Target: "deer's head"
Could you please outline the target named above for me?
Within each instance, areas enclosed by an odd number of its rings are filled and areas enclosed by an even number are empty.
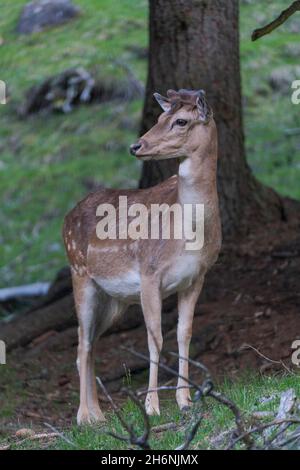
[[[154,96],[164,112],[160,116],[157,123],[133,145],[130,148],[131,153],[142,160],[149,160],[153,159],[158,160],[188,156],[198,147],[201,140],[205,143],[210,133],[211,129],[214,129],[213,114],[205,98],[205,94],[204,90],[194,91],[182,89],[177,92],[173,90],[168,90],[166,98],[156,92]]]

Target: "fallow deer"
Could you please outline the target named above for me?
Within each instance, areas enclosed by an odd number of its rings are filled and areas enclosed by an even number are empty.
[[[178,293],[178,319],[177,335],[179,351],[179,376],[175,397],[181,410],[190,405],[191,397],[187,386],[189,348],[192,332],[192,325],[195,306],[203,285],[205,274],[217,259],[221,245],[221,228],[216,180],[217,160],[217,132],[212,111],[207,102],[203,91],[169,90],[166,98],[156,93],[154,95],[164,112],[160,116],[157,123],[130,148],[131,153],[141,160],[160,160],[180,157],[179,173],[152,188],[140,190],[125,190],[101,189],[87,196],[65,218],[63,233],[67,253],[71,267],[75,303],[79,324],[79,339],[77,364],[80,378],[80,405],[77,417],[78,423],[90,423],[105,420],[104,416],[99,407],[94,370],[95,342],[131,304],[140,302],[146,324],[150,361],[149,390],[144,404],[149,415],[160,414],[157,390],[158,384],[158,363],[163,341],[161,327],[161,316],[162,300],[172,294]],[[96,233],[97,217],[97,207],[106,202],[117,207],[119,195],[128,197],[128,205],[142,202],[148,209],[151,204],[204,204],[204,246],[198,250],[186,250],[185,239],[137,239],[99,239]]]

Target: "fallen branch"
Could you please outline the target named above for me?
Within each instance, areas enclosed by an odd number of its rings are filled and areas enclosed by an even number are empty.
[[[234,448],[238,442],[239,442],[244,439],[247,434],[249,436],[256,433],[260,433],[264,430],[274,426],[278,426],[287,423],[296,424],[300,424],[300,417],[299,419],[295,418],[287,418],[289,419],[273,420],[272,422],[261,425],[254,428],[249,429],[248,431],[241,435],[236,438],[226,449],[226,450],[230,450]]]
[[[50,287],[50,283],[39,282],[37,283],[26,285],[6,288],[0,289],[0,303],[11,299],[16,299],[22,297],[35,297],[42,296],[46,295]]]
[[[8,445],[0,446],[0,451],[9,450],[10,450],[11,446],[11,444],[6,444]]]
[[[293,412],[296,402],[297,398],[294,389],[290,389],[281,394],[281,396],[279,408],[275,419],[277,420],[284,419],[288,419]],[[289,423],[281,425],[278,435],[276,439],[272,439],[272,442],[277,442],[278,438],[282,433],[286,431],[286,430],[289,425]],[[271,426],[267,431],[267,436],[271,436],[271,435],[274,430]]]
[[[296,0],[273,21],[263,27],[257,29],[253,31],[252,36],[252,41],[255,41],[264,36],[268,34],[269,34],[280,26],[285,22],[294,14],[298,11],[300,11],[300,0]]]

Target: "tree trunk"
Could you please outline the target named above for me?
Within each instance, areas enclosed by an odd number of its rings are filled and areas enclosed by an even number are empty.
[[[255,213],[265,207],[266,201],[272,199],[273,205],[277,206],[276,212],[278,215],[278,197],[272,192],[258,184],[252,175],[245,158],[241,97],[240,59],[239,50],[239,0],[150,0],[150,53],[147,86],[141,130],[141,135],[152,126],[161,111],[153,99],[153,92],[164,94],[170,88],[204,89],[207,93],[208,102],[212,105],[218,128],[219,148],[218,183],[224,235],[236,232],[243,217],[255,200]],[[177,169],[177,162],[173,160],[166,162],[144,162],[140,183],[141,188],[152,186],[175,173]]]

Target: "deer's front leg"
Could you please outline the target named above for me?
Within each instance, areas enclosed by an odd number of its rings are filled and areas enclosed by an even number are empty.
[[[150,365],[149,386],[148,390],[156,389],[158,385],[158,363],[163,341],[161,327],[161,308],[162,304],[160,291],[157,283],[147,279],[142,280],[141,297],[141,302],[146,326],[150,359]],[[159,402],[157,391],[148,391],[145,403],[145,408],[148,415],[160,415]]]
[[[187,409],[191,403],[190,388],[183,388],[189,385],[185,379],[188,379],[189,375],[189,364],[187,360],[189,357],[189,349],[192,332],[192,328],[195,306],[203,285],[204,276],[202,276],[188,289],[178,294],[178,311],[179,317],[178,321],[177,336],[179,352],[179,376],[177,386],[176,397],[178,405],[181,410]]]

